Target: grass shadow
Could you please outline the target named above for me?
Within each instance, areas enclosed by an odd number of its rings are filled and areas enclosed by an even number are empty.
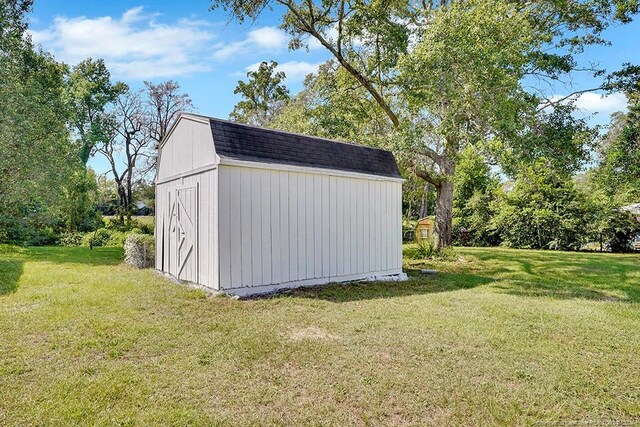
[[[0,296],[12,293],[16,291],[18,287],[18,282],[23,272],[23,267],[24,261],[20,260],[0,260]]]
[[[640,302],[640,279],[638,272],[640,257],[633,255],[605,254],[590,254],[570,252],[515,250],[503,250],[479,251],[474,250],[473,254],[489,275],[497,275],[499,284],[495,287],[502,292],[513,295],[531,297],[543,297],[559,299],[580,299],[610,301]],[[502,271],[498,272],[498,265]],[[506,266],[508,271],[504,272]]]
[[[444,272],[433,275],[424,275],[418,270],[406,270],[410,277],[408,281],[398,282],[360,282],[338,283],[306,288],[300,288],[273,295],[277,297],[286,295],[300,298],[319,299],[339,303],[366,300],[394,298],[435,293],[449,292],[473,288],[493,282],[492,278],[479,275],[451,273]]]
[[[121,263],[123,259],[123,248],[113,247],[99,247],[92,250],[87,247],[55,247],[28,247],[25,254],[29,261],[44,262],[49,262],[59,264],[70,263],[100,266],[117,265]]]

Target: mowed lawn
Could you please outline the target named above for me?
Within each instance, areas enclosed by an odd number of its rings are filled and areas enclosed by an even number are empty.
[[[213,296],[172,283],[149,270],[139,272],[121,264],[122,250],[106,248],[4,248],[0,249],[0,425],[391,425],[636,424],[640,423],[640,256],[489,249],[458,249],[462,262],[426,264],[442,271],[434,277],[415,272],[424,264],[406,261],[414,278],[407,282],[328,286],[265,299],[241,300]]]

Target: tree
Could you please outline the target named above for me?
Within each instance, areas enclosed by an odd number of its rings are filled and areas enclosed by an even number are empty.
[[[102,59],[95,60],[89,58],[80,62],[69,70],[66,80],[66,86],[65,97],[70,115],[70,129],[76,145],[79,159],[77,169],[68,181],[64,190],[65,200],[63,218],[67,228],[74,231],[90,231],[100,224],[99,214],[96,210],[96,175],[86,165],[97,144],[103,144],[107,137],[109,123],[106,112],[109,107],[126,89],[126,84],[119,82],[112,83],[110,73]]]
[[[97,177],[97,198],[96,202],[97,208],[103,215],[113,215],[117,214],[119,199],[117,186],[114,180],[110,179],[105,174]]]
[[[147,171],[155,171],[157,164],[157,149],[177,119],[180,113],[192,111],[194,108],[193,103],[189,95],[185,93],[180,93],[180,85],[172,80],[156,84],[145,81],[146,93],[146,103],[148,108],[150,132],[149,136],[155,143],[156,154],[150,157],[146,165]]]
[[[538,79],[556,81],[579,67],[573,55],[586,45],[604,43],[601,34],[612,22],[630,22],[632,14],[638,12],[638,2],[617,0],[535,0],[524,3],[501,0],[484,1],[476,0],[441,1],[351,2],[336,0],[319,2],[288,0],[212,0],[212,8],[221,7],[232,12],[238,20],[258,18],[262,11],[273,6],[282,8],[282,26],[291,36],[290,48],[306,47],[310,38],[327,50],[386,116],[392,125],[402,136],[397,139],[403,143],[399,150],[412,164],[416,174],[437,188],[435,243],[440,248],[451,241],[453,185],[457,153],[466,144],[474,144],[496,134],[511,136],[524,126],[523,113],[534,114],[539,104],[556,105],[558,100],[546,100],[525,91],[522,82],[525,76],[534,76]]]
[[[596,214],[590,210],[586,197],[576,189],[572,180],[549,166],[549,162],[540,159],[533,165],[523,167],[516,180],[513,189],[505,193],[495,208],[496,214],[492,220],[492,227],[498,231],[502,240],[506,245],[519,248],[568,249],[574,250],[579,249],[589,236],[589,226],[596,221]]]
[[[61,208],[61,217],[67,230],[85,232],[92,231],[102,225],[102,221],[100,213],[96,208],[98,195],[98,187],[96,174],[91,168],[79,167],[69,178],[63,190],[63,200]]]
[[[567,176],[577,173],[591,158],[592,152],[596,149],[598,138],[598,127],[593,128],[588,125],[585,119],[573,117],[574,107],[573,103],[554,105],[551,111],[538,111],[533,119],[527,123],[518,135],[513,135],[508,142],[498,137],[491,140],[486,148],[486,152],[493,157],[507,175],[513,177],[517,174],[523,164],[533,164],[539,159],[543,159],[555,170]]]
[[[67,123],[69,117],[63,95],[65,67],[50,56],[34,49],[26,33],[27,23],[25,16],[31,9],[31,0],[5,0],[0,3],[0,240],[18,243],[35,243],[39,231],[47,227],[56,227],[60,220],[63,188],[76,167],[77,154],[70,142]]]
[[[610,194],[621,204],[637,203],[640,199],[640,91],[636,93],[628,93],[628,112],[624,114],[618,114],[614,116],[612,125],[604,140],[600,154],[600,160],[597,170],[596,178],[600,185],[608,189]]]
[[[491,220],[494,215],[493,206],[498,197],[499,181],[482,155],[475,146],[470,145],[461,151],[458,161],[457,170],[454,181],[453,220],[454,235],[458,242],[465,245],[484,246],[499,244],[499,238],[491,225]]]
[[[266,126],[270,124],[290,98],[288,90],[284,84],[285,76],[284,72],[276,72],[277,63],[274,60],[269,63],[262,61],[257,71],[249,71],[247,74],[248,82],[240,81],[239,80],[233,94],[241,94],[241,99],[236,105],[230,115],[230,119],[240,122],[258,126]]]
[[[110,166],[110,174],[113,178],[118,196],[118,210],[122,219],[131,213],[134,197],[134,188],[144,186],[143,182],[149,178],[149,173],[155,174],[158,145],[166,136],[181,112],[190,110],[194,107],[188,94],[180,92],[180,85],[172,80],[156,84],[145,81],[145,89],[135,91],[123,84],[118,84],[119,90],[118,96],[111,102],[106,105],[104,111],[97,120],[101,123],[102,138],[96,139],[93,154],[100,154],[106,158]]]
[[[117,187],[121,215],[130,214],[133,200],[132,196],[135,179],[134,175],[140,165],[140,161],[153,155],[153,140],[150,135],[151,131],[150,118],[145,106],[142,91],[133,91],[129,89],[116,99],[113,109],[105,119],[107,138],[97,144],[95,150],[107,159],[111,168],[111,172]]]
[[[606,203],[596,203],[598,219],[592,228],[593,238],[603,243],[605,248],[612,252],[627,252],[631,250],[630,244],[632,240],[640,231],[640,223],[631,213],[621,209],[617,206]]]
[[[79,156],[83,163],[86,164],[95,145],[105,140],[105,111],[109,104],[113,103],[126,89],[126,85],[120,82],[112,83],[110,73],[102,59],[94,60],[89,58],[80,62],[72,68],[69,74],[66,94],[71,112],[72,129],[77,136]]]

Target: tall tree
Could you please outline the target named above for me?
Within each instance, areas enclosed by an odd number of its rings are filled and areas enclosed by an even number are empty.
[[[126,89],[126,85],[120,82],[112,83],[110,73],[102,59],[95,60],[88,58],[73,66],[68,77],[67,93],[71,114],[72,130],[77,137],[79,155],[82,162],[86,164],[95,145],[105,139],[104,120],[106,108],[118,98]]]
[[[64,220],[68,229],[78,231],[91,231],[99,222],[99,215],[95,208],[96,200],[96,177],[94,172],[87,167],[87,163],[96,145],[105,141],[107,137],[107,127],[109,123],[106,112],[109,107],[126,89],[126,85],[120,82],[112,82],[110,73],[102,59],[87,58],[71,68],[67,74],[65,95],[70,115],[70,130],[75,143],[78,154],[78,161],[77,170],[68,181],[65,189]]]
[[[26,15],[31,9],[31,0],[2,0],[0,4],[0,241],[26,242],[37,227],[52,226],[58,224],[63,189],[67,180],[74,170],[77,154],[69,140],[67,127],[68,113],[63,96],[65,67],[46,54],[35,50],[25,32],[27,27]]]
[[[142,160],[153,155],[153,140],[150,135],[151,131],[151,120],[145,105],[142,91],[134,91],[129,89],[116,99],[113,109],[104,120],[108,123],[106,127],[106,138],[96,144],[95,151],[103,156],[109,163],[113,177],[117,187],[121,211],[121,215],[130,213],[133,200],[133,185],[135,181],[135,175]]]
[[[271,123],[278,114],[284,105],[289,99],[289,92],[284,84],[285,76],[284,72],[276,71],[277,64],[274,60],[269,63],[263,61],[256,71],[249,71],[247,74],[248,81],[239,81],[234,91],[234,94],[241,94],[241,99],[236,105],[230,115],[230,119],[240,122],[260,126],[265,126]]]
[[[146,90],[145,96],[148,110],[150,131],[149,136],[155,143],[156,154],[150,157],[146,164],[147,171],[155,171],[157,164],[157,150],[161,142],[167,135],[171,127],[177,119],[180,113],[185,112],[194,111],[194,106],[192,100],[187,93],[181,93],[181,89],[179,84],[172,80],[155,84],[149,81],[144,82]]]
[[[624,113],[618,113],[613,116],[611,125],[602,142],[596,180],[607,189],[609,194],[620,204],[636,203],[640,201],[640,67],[631,67],[624,70],[613,78],[617,80],[612,84],[612,88],[623,90],[626,94],[628,111]]]
[[[554,105],[558,100],[545,100],[526,92],[521,80],[528,75],[547,81],[556,81],[579,67],[573,55],[586,45],[605,43],[600,34],[613,22],[628,22],[638,10],[638,0],[536,0],[525,2],[502,0],[413,1],[405,0],[390,2],[328,0],[320,3],[300,0],[212,0],[212,8],[221,7],[231,11],[238,20],[255,19],[267,8],[279,7],[282,12],[282,26],[292,37],[290,44],[293,49],[307,46],[310,38],[327,50],[386,115],[405,143],[403,148],[417,175],[434,185],[437,190],[436,227],[437,247],[450,243],[453,189],[457,153],[466,144],[474,144],[496,134],[512,135],[524,125],[522,118],[525,112],[534,113],[539,104]]]

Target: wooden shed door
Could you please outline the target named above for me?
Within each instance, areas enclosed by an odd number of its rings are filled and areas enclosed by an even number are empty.
[[[178,279],[198,283],[197,244],[197,236],[198,220],[197,216],[198,208],[198,186],[176,188],[171,207],[171,213],[169,229],[171,258],[169,268],[172,275]]]

